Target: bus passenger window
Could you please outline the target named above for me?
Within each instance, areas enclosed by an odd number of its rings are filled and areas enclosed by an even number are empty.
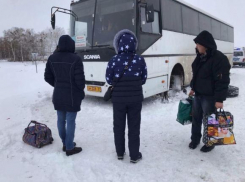
[[[141,30],[144,32],[149,33],[158,34],[160,33],[159,18],[159,13],[155,11],[154,14],[154,22],[150,23],[147,23],[146,20],[146,15],[145,8],[143,7],[141,7]]]

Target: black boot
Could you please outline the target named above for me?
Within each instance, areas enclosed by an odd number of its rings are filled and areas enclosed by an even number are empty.
[[[124,155],[125,155],[127,154],[125,153],[122,155],[117,155],[118,160],[123,160],[124,159]]]
[[[66,153],[67,157],[68,156],[79,153],[83,150],[82,149],[81,147],[75,147],[71,150],[67,150]]]
[[[213,146],[208,146],[204,145],[200,150],[200,151],[205,152],[209,152],[215,148],[214,144]]]
[[[65,147],[64,145],[62,150],[65,152],[66,152],[66,145]],[[77,143],[73,142],[75,148],[76,145],[76,144]]]
[[[132,163],[136,163],[140,161],[142,159],[142,155],[139,151],[139,154],[137,158],[136,159],[132,159],[132,157],[130,161]]]
[[[194,149],[200,144],[192,141],[191,141],[189,145],[190,150],[191,149]]]

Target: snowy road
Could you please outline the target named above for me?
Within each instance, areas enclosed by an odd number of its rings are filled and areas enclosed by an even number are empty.
[[[231,73],[231,85],[239,86],[240,94],[237,98],[228,99],[224,104],[226,110],[231,112],[235,119],[235,134],[237,145],[216,147],[212,152],[204,154],[200,152],[201,145],[195,150],[188,149],[191,125],[183,126],[175,122],[179,99],[186,97],[183,93],[179,93],[175,98],[171,98],[169,103],[165,104],[160,102],[160,98],[152,97],[145,100],[143,104],[141,132],[141,151],[144,158],[137,165],[129,163],[128,149],[125,159],[121,161],[117,161],[114,147],[112,121],[112,104],[104,102],[101,98],[87,97],[82,104],[82,109],[77,118],[76,133],[75,140],[78,146],[82,146],[83,150],[80,154],[68,157],[61,151],[61,144],[56,126],[56,113],[51,102],[52,89],[43,79],[44,63],[38,63],[38,73],[35,73],[35,66],[30,63],[12,63],[0,61],[0,139],[0,173],[0,182],[52,182],[56,181],[63,182],[69,181],[76,182],[86,181],[90,182],[113,181],[127,182],[132,181],[167,181],[171,182],[178,181],[198,182],[202,181],[217,182],[245,182],[245,112],[243,107],[245,102],[245,68],[232,68]],[[36,120],[46,124],[53,130],[54,144],[38,149],[34,148],[23,143],[22,138],[23,133],[30,120]]]

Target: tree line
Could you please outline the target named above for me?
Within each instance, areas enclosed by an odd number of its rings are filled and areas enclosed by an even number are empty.
[[[46,60],[49,55],[53,53],[53,52],[56,48],[59,38],[61,35],[65,34],[65,32],[63,28],[58,27],[54,30],[50,28],[38,33],[35,33],[33,29],[26,29],[15,27],[12,28],[4,31],[3,33],[3,37],[0,37],[0,59],[5,59],[11,61],[31,61],[33,60],[32,53],[38,53],[37,60]]]

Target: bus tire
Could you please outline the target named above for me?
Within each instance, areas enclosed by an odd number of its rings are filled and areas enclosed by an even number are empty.
[[[172,90],[177,91],[181,91],[183,87],[183,79],[181,75],[172,75],[171,78],[170,85],[171,83],[170,87]]]
[[[239,95],[239,88],[234,86],[229,85],[227,93],[227,98],[231,98],[236,97]]]
[[[184,70],[181,64],[177,63],[179,64],[176,64],[173,68],[172,73],[171,71],[170,84],[170,90],[179,91],[181,91],[183,89],[184,81]]]

